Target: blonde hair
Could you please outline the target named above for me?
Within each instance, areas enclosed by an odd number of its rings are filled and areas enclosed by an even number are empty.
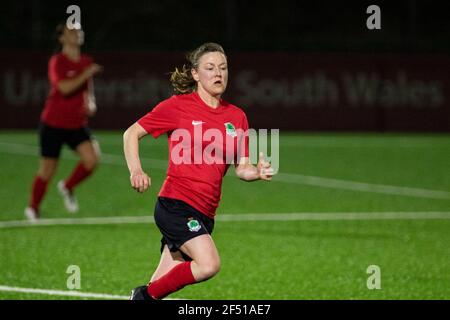
[[[197,82],[193,78],[191,71],[192,69],[196,69],[198,67],[199,59],[205,54],[211,52],[219,52],[225,55],[224,49],[219,44],[210,42],[209,43],[205,43],[186,55],[187,63],[182,65],[181,69],[177,68],[172,72],[170,74],[170,81],[173,87],[175,94],[183,94],[190,93],[196,90],[197,86]]]

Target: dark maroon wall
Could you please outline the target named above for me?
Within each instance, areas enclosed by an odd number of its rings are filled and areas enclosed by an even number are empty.
[[[225,99],[243,108],[247,113],[251,126],[255,128],[278,128],[286,130],[358,130],[381,131],[450,131],[450,57],[441,55],[293,54],[253,53],[229,55],[230,77]],[[162,100],[170,96],[171,92],[167,73],[183,63],[183,53],[143,53],[112,52],[92,54],[96,61],[105,66],[105,71],[94,81],[99,111],[90,123],[93,128],[124,129]],[[0,128],[36,128],[48,89],[46,68],[49,56],[45,52],[0,52],[0,105],[1,111]]]

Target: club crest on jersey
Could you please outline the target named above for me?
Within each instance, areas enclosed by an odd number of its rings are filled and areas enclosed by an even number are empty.
[[[226,130],[226,134],[231,136],[232,137],[236,137],[237,135],[236,130],[234,126],[231,122],[227,122],[225,123],[224,123]]]
[[[187,224],[191,232],[198,232],[201,228],[201,226],[198,221],[192,218],[187,219],[189,220]]]

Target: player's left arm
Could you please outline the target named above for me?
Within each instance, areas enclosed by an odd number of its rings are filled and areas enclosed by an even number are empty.
[[[94,83],[92,77],[90,80],[89,78],[87,85],[88,89],[85,94],[85,104],[86,112],[89,117],[94,116],[97,110],[96,100],[94,92]]]
[[[259,157],[258,164],[255,166],[251,163],[249,157],[241,157],[238,164],[235,164],[235,171],[237,176],[241,179],[245,181],[249,181],[260,180],[270,181],[274,175],[274,171],[269,162],[265,161],[264,156],[262,152],[260,152]]]

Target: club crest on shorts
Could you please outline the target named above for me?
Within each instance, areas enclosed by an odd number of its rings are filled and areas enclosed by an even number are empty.
[[[237,135],[236,130],[234,126],[231,122],[227,122],[225,123],[224,123],[226,130],[226,134],[231,136],[232,137],[236,137]]]
[[[198,232],[201,228],[201,226],[198,221],[192,218],[188,218],[188,220],[189,220],[187,224],[191,232]]]

